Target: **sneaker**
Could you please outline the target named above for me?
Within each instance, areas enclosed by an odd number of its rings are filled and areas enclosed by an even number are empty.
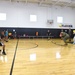
[[[0,54],[1,56],[2,52],[0,49]]]
[[[67,45],[69,44],[65,44],[63,45]]]
[[[1,49],[0,51],[1,53]]]
[[[1,53],[4,55],[6,55],[6,53],[4,52]]]
[[[6,42],[8,42],[7,40]]]

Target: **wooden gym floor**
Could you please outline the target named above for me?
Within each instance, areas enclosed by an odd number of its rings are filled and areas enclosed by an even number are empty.
[[[62,40],[60,39],[49,39],[51,40],[45,39],[22,39],[16,40],[18,39],[14,39],[12,40],[8,40],[10,41],[5,43],[6,45],[6,50],[7,54],[6,56],[1,54],[0,55],[0,75],[75,75],[75,44],[70,44],[69,42],[68,46],[61,46],[64,44]]]

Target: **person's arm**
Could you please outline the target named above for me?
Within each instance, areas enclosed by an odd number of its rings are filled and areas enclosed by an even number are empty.
[[[48,31],[46,35],[48,36]]]
[[[62,40],[63,38],[63,36],[61,32],[60,35],[59,35]]]
[[[61,32],[59,36],[62,37],[62,33]]]
[[[1,36],[0,38],[0,43],[1,41]]]
[[[51,33],[48,34],[51,35]]]

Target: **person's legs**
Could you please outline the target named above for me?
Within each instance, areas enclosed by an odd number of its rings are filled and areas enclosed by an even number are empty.
[[[67,36],[66,35],[63,39],[63,40],[65,44],[66,46],[67,44],[67,40],[70,38]]]
[[[69,37],[69,42],[71,42],[71,37]]]
[[[5,56],[6,54],[5,49],[5,45],[3,45],[3,52],[2,52]]]
[[[1,48],[2,46],[1,41],[0,43]],[[0,48],[0,54],[2,50]]]
[[[5,49],[5,45],[3,45],[3,50],[2,54],[6,55]]]
[[[2,54],[5,55],[6,55],[5,49],[5,45],[6,44],[2,43],[1,42],[3,51]]]
[[[6,36],[6,42],[8,42],[8,36]]]
[[[49,41],[50,37],[48,34],[48,39]]]

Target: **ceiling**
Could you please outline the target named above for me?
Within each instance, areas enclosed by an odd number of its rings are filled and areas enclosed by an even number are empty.
[[[40,5],[52,5],[65,6],[75,8],[75,0],[0,0],[1,1],[7,1],[14,2],[18,2],[31,3],[36,3]]]

